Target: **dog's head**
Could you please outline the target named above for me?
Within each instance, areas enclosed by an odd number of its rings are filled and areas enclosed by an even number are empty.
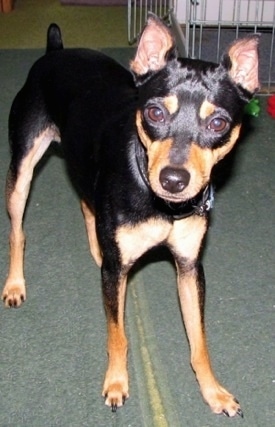
[[[258,88],[258,35],[237,40],[228,48],[219,64],[197,60],[177,58],[174,40],[170,30],[161,20],[151,15],[141,35],[136,54],[131,66],[139,92],[139,105],[136,117],[136,124],[139,137],[146,150],[148,161],[148,180],[153,191],[160,197],[168,201],[181,202],[193,197],[209,183],[212,167],[232,149],[238,137],[241,125],[243,108]]]

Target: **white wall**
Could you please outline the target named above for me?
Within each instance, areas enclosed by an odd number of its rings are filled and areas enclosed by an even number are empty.
[[[234,22],[251,23],[255,22],[262,23],[273,23],[275,18],[275,0],[224,0],[220,2],[220,0],[197,0],[198,5],[197,8],[196,20],[207,21],[211,21],[212,26],[218,21],[230,23]],[[177,0],[176,5],[176,16],[179,23],[181,24],[185,23],[186,11],[186,2],[191,0]],[[220,10],[220,3],[222,5]]]
[[[176,5],[176,11],[175,11],[178,22],[181,24],[185,23],[186,9],[186,0],[177,0]]]

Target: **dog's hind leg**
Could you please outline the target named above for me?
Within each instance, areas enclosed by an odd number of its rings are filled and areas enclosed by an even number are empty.
[[[90,249],[91,254],[93,257],[96,263],[100,268],[102,264],[102,255],[100,247],[98,241],[96,233],[96,223],[95,214],[93,210],[88,206],[84,200],[81,200],[81,209],[84,217],[88,238]]]
[[[26,205],[32,180],[34,167],[43,155],[49,146],[52,140],[58,140],[59,137],[55,128],[44,124],[42,129],[41,123],[38,119],[33,123],[30,117],[28,121],[22,119],[24,111],[20,114],[13,109],[10,118],[10,137],[11,141],[12,157],[6,183],[6,198],[7,210],[10,217],[11,224],[10,235],[10,260],[9,271],[3,291],[2,298],[6,307],[18,307],[26,298],[26,293],[23,264],[24,260],[24,255],[25,237],[22,224]],[[40,129],[36,129],[39,125]]]

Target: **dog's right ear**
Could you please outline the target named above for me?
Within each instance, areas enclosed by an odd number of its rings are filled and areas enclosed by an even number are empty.
[[[140,37],[135,58],[131,61],[130,66],[131,70],[138,76],[143,76],[150,72],[154,72],[160,70],[166,65],[168,52],[175,48],[175,44],[174,39],[170,30],[158,17],[150,13],[146,24]]]

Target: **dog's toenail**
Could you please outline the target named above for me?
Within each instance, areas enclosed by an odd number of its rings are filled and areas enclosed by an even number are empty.
[[[117,410],[117,404],[112,404],[111,407],[112,412],[115,413]]]
[[[237,411],[237,415],[238,415],[243,418],[244,418],[244,416],[243,411],[239,408]]]

